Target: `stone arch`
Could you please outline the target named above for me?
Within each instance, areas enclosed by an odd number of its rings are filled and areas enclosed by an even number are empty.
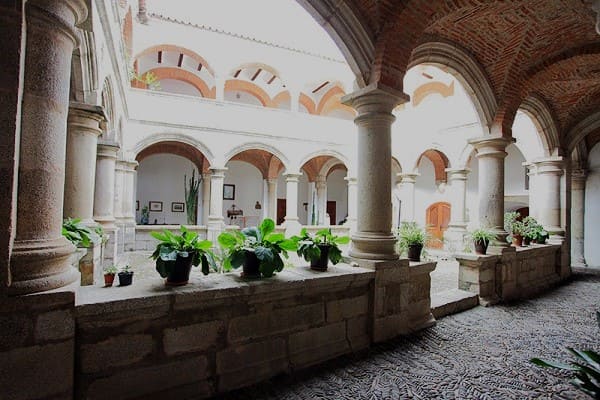
[[[102,137],[108,140],[116,140],[115,133],[115,117],[116,119],[114,103],[113,86],[110,77],[106,77],[104,81],[102,90],[101,95],[101,106],[103,107],[106,119],[102,124],[103,128]]]
[[[337,84],[325,93],[320,100],[316,108],[316,113],[320,115],[323,113],[324,108],[330,100],[337,100],[339,103],[339,98],[345,94],[344,90]]]
[[[272,98],[272,103],[274,107],[278,107],[281,103],[288,101],[290,101],[291,97],[289,91],[286,90],[281,92]]]
[[[458,45],[445,42],[438,41],[436,42],[429,42],[419,45],[413,50],[411,62],[409,64],[408,68],[421,64],[431,64],[449,70],[462,85],[470,95],[478,115],[481,125],[487,127],[488,132],[492,125],[498,106],[495,94],[489,79],[483,67],[464,49]]]
[[[277,157],[282,164],[285,170],[289,170],[289,161],[282,152],[278,149],[270,145],[264,143],[254,142],[249,142],[236,147],[227,152],[224,157],[223,162],[223,166],[224,165],[231,160],[238,154],[242,153],[249,150],[259,150]],[[267,177],[268,173],[264,175]]]
[[[277,156],[270,152],[262,149],[255,149],[253,148],[244,150],[233,155],[226,163],[226,164],[231,161],[241,161],[252,165],[260,171],[263,179],[277,178],[283,167],[281,160]]]
[[[446,169],[451,167],[448,157],[441,151],[436,149],[428,149],[421,154],[418,158],[413,169],[417,170],[421,160],[424,157],[428,158],[434,166],[435,172],[435,178],[436,182],[447,182],[447,176]]]
[[[270,97],[264,90],[254,83],[242,80],[235,79],[231,79],[226,81],[225,86],[225,91],[235,91],[235,90],[247,93],[255,97],[265,107],[275,107]]]
[[[413,106],[417,106],[428,96],[432,94],[439,94],[443,97],[448,97],[454,95],[454,81],[447,85],[441,82],[429,82],[422,85],[417,88],[414,92],[412,98],[412,102]]]
[[[196,149],[206,158],[209,165],[214,165],[214,157],[211,151],[202,143],[190,137],[181,134],[171,133],[161,133],[152,135],[140,141],[133,147],[132,151],[135,155],[137,157],[144,149],[156,144],[163,142],[178,142]]]
[[[316,114],[316,108],[315,104],[312,99],[305,94],[300,92],[299,97],[299,103],[303,105],[307,110],[309,114]]]
[[[556,121],[552,113],[548,104],[540,97],[536,95],[531,95],[525,99],[521,105],[520,109],[530,117],[537,129],[538,135],[542,142],[545,156],[550,156],[556,148],[560,147],[560,139]]]
[[[205,68],[207,69],[211,76],[215,76],[214,70],[206,60],[201,56],[197,53],[189,49],[180,46],[169,44],[161,44],[159,45],[155,45],[144,50],[137,54],[133,59],[136,60],[146,55],[151,54],[155,52],[162,51],[178,52],[196,60]]]
[[[210,164],[204,154],[196,147],[181,141],[161,141],[150,144],[140,151],[136,153],[135,159],[140,163],[147,157],[157,154],[173,154],[187,159],[195,165],[199,173],[207,172]]]
[[[279,71],[275,68],[269,65],[263,63],[257,62],[251,62],[245,63],[240,65],[235,68],[230,70],[229,76],[234,76],[237,71],[252,68],[259,68],[270,73],[278,78],[283,82],[285,81]]]
[[[326,162],[322,165],[320,172],[319,170],[319,175],[326,176],[327,176],[332,172],[335,170],[343,168],[343,169],[347,170],[347,166],[340,160],[336,158],[332,158]]]
[[[100,104],[98,89],[100,81],[98,71],[98,64],[94,33],[95,32],[82,29],[79,45],[74,51],[71,60],[70,100],[76,101],[89,104]]]
[[[312,159],[321,156],[327,156],[331,157],[336,158],[342,162],[347,168],[349,172],[349,177],[351,171],[354,171],[354,167],[348,158],[343,154],[337,151],[333,150],[319,150],[306,155],[300,160],[299,165],[302,166]]]
[[[215,90],[211,90],[205,82],[198,76],[186,70],[172,67],[161,67],[159,68],[155,68],[148,71],[154,74],[159,81],[163,79],[172,79],[185,82],[196,88],[204,98],[215,98]]]
[[[467,143],[461,152],[460,155],[457,168],[465,168],[470,164],[472,160],[476,155],[476,151],[475,147],[471,144]]]
[[[570,156],[571,160],[571,165],[572,169],[586,169],[588,161],[587,160],[588,153],[588,149],[585,141],[581,141],[572,151]]]
[[[600,129],[600,111],[590,115],[578,123],[570,130],[566,136],[567,144],[566,142],[567,154],[570,154],[573,150],[580,142],[584,140],[587,135],[592,133],[595,131]]]

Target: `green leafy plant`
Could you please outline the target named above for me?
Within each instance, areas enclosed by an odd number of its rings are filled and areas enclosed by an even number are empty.
[[[101,245],[105,245],[107,242],[109,238],[109,234],[105,234],[103,227],[101,225],[97,225],[94,229],[94,233],[100,238],[101,244]]]
[[[540,240],[543,238],[547,237],[548,233],[540,223],[534,218],[530,216],[528,216],[523,219],[524,233],[522,234],[532,240]]]
[[[167,230],[161,232],[150,232],[151,236],[160,241],[150,258],[156,260],[156,269],[162,278],[166,278],[170,271],[174,267],[177,256],[186,257],[193,255],[192,265],[195,266],[202,264],[202,272],[206,275],[210,272],[210,268],[216,269],[216,265],[214,260],[214,256],[211,250],[212,242],[208,240],[200,240],[198,234],[190,231],[182,225],[180,229],[181,234],[177,234]]]
[[[516,211],[506,212],[504,215],[504,227],[507,232],[512,235],[523,235],[525,230],[525,226],[520,219],[521,217],[520,213]]]
[[[117,274],[118,270],[116,266],[115,265],[111,265],[106,267],[105,267],[103,271],[104,275],[113,275]]]
[[[576,357],[576,361],[572,361],[567,364],[563,363],[542,360],[538,358],[531,358],[531,362],[541,367],[552,368],[573,372],[574,376],[570,381],[574,386],[595,399],[600,399],[600,354],[591,350],[583,351],[567,347],[567,349],[572,355]],[[596,312],[596,318],[600,328],[600,312]]]
[[[396,232],[397,240],[398,238],[397,244],[399,253],[403,254],[407,252],[408,246],[415,245],[420,245],[424,246],[430,238],[430,234],[424,229],[418,226],[417,222],[402,222],[398,228]]]
[[[197,210],[199,187],[202,179],[196,179],[195,174],[196,170],[192,170],[192,175],[188,181],[187,175],[184,175],[185,194],[185,198],[187,218],[187,224],[196,224],[197,220]]]
[[[76,219],[68,218],[63,221],[62,230],[62,235],[68,240],[76,246],[83,247],[89,247],[92,243],[92,233],[89,228],[82,224],[80,219]]]
[[[333,235],[330,228],[322,229],[316,232],[314,236],[310,235],[304,227],[301,231],[300,236],[294,236],[292,239],[296,241],[298,246],[297,251],[298,256],[303,257],[306,261],[313,262],[320,259],[321,255],[321,251],[320,246],[328,246],[329,248],[327,256],[334,266],[341,260],[342,256],[341,250],[339,249],[338,245],[348,244],[351,239],[347,236],[337,236]]]
[[[476,242],[485,242],[489,243],[497,238],[497,236],[493,229],[484,227],[479,228],[475,229],[469,233],[471,239]]]
[[[141,223],[144,224],[148,224],[149,222],[149,216],[150,216],[149,212],[149,208],[146,204],[146,206],[143,206],[141,212]]]
[[[219,235],[218,242],[225,254],[223,260],[223,267],[225,271],[229,271],[233,268],[237,268],[246,262],[249,253],[254,253],[260,262],[259,269],[262,276],[267,277],[273,276],[275,272],[279,272],[284,268],[284,263],[281,257],[288,258],[288,251],[296,251],[297,247],[297,242],[293,239],[286,239],[284,233],[274,233],[275,225],[273,220],[268,218],[263,220],[258,227],[251,227],[245,228],[241,231],[224,232]]]
[[[133,271],[130,269],[132,269],[130,265],[125,265],[125,266],[121,268],[120,272],[127,273],[129,273]]]

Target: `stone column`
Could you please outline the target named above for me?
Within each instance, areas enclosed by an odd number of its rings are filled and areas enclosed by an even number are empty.
[[[400,212],[401,222],[415,222],[415,214],[414,210],[415,206],[415,188],[416,178],[420,175],[417,173],[402,173],[398,174],[400,178],[401,196],[400,201],[401,199]]]
[[[267,208],[266,212],[266,216],[276,222],[277,218],[277,192],[278,182],[277,178],[269,178],[266,180],[267,184],[267,204],[265,204],[266,208]]]
[[[31,0],[26,3],[26,46],[22,92],[17,205],[16,231],[10,259],[9,294],[22,294],[36,292],[62,287],[78,280],[80,273],[70,265],[74,248],[61,234],[65,179],[65,157],[71,59],[78,35],[75,26],[86,18],[87,10],[84,2],[75,0]]]
[[[349,226],[352,233],[356,230],[357,220],[357,215],[356,217],[357,209],[357,178],[353,177],[347,177],[343,178],[347,181],[348,193],[348,214],[345,225]]]
[[[344,97],[343,103],[351,106],[359,113],[354,122],[358,127],[358,188],[360,195],[358,202],[357,231],[352,237],[352,244],[349,255],[357,259],[370,260],[395,260],[399,258],[395,250],[396,239],[391,230],[392,207],[391,202],[391,126],[395,119],[392,112],[397,104],[408,101],[408,96],[403,93],[382,85],[372,84]]]
[[[475,148],[477,152],[479,175],[478,185],[479,199],[479,225],[483,227],[491,227],[495,229],[497,238],[490,250],[494,252],[503,252],[502,248],[506,248],[510,246],[506,240],[508,234],[504,229],[504,161],[507,154],[505,150],[508,145],[512,143],[514,139],[507,138],[500,136],[487,136],[469,141]]]
[[[536,159],[534,162],[537,172],[536,185],[536,200],[538,203],[538,222],[543,225],[550,235],[551,239],[556,236],[560,238],[560,244],[564,238],[564,231],[561,225],[561,202],[560,198],[561,192],[561,177],[563,174],[563,158],[556,156],[542,159]]]
[[[284,222],[282,225],[286,228],[286,233],[289,235],[299,234],[301,228],[297,211],[298,209],[298,182],[301,175],[300,173],[289,173],[284,175],[286,182],[286,214]]]
[[[539,205],[538,207],[539,202],[537,198],[538,194],[537,183],[537,173],[535,164],[528,163],[524,163],[528,170],[529,187],[528,191],[529,197],[529,214],[532,218],[538,219],[538,213]]]
[[[330,221],[326,218],[327,208],[327,186],[326,177],[319,175],[316,179],[315,183],[317,202],[317,225],[329,225]]]
[[[571,208],[571,257],[573,266],[587,267],[584,254],[584,227],[585,205],[585,187],[587,174],[585,170],[579,169],[572,171],[571,178],[571,197],[572,201]]]
[[[96,173],[95,182],[94,207],[94,220],[101,224],[105,232],[109,237],[104,250],[104,265],[115,263],[117,258],[118,238],[117,239],[118,229],[115,223],[114,210],[115,184],[115,170],[117,155],[120,146],[113,142],[107,142],[100,140],[97,147]]]
[[[115,214],[116,224],[119,229],[119,254],[124,251],[133,251],[135,248],[135,224],[134,196],[135,190],[134,186],[136,170],[138,163],[135,161],[123,159],[116,162],[115,179],[116,179],[115,192],[115,208]]]
[[[455,251],[463,251],[463,240],[464,236],[467,232],[467,224],[465,216],[466,206],[467,176],[471,169],[454,169],[448,168],[446,170],[450,184],[451,196],[451,217],[448,229],[445,234],[446,238]]]
[[[208,220],[208,239],[216,243],[217,238],[218,236],[225,226],[223,214],[223,189],[225,174],[228,168],[222,167],[211,167],[210,204]]]
[[[65,191],[63,211],[63,218],[79,218],[86,226],[94,226],[97,224],[93,219],[94,191],[97,147],[98,137],[101,133],[100,122],[105,118],[101,107],[77,103],[71,103],[67,123],[67,136],[65,182]]]
[[[202,181],[202,225],[208,226],[210,205],[211,191],[211,174],[206,173],[202,175],[203,180]]]

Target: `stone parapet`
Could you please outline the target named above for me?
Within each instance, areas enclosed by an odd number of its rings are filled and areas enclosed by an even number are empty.
[[[550,288],[565,278],[561,273],[561,245],[533,245],[529,247],[507,248],[502,253],[492,255],[456,254],[456,258],[459,263],[459,289],[470,291],[478,294],[482,305],[487,305],[530,297]]]
[[[176,232],[180,231],[180,225],[137,225],[134,227],[135,231],[135,251],[153,251],[157,245],[158,241],[151,236],[150,232],[156,231],[160,232],[165,229]],[[199,237],[202,239],[207,239],[207,227],[202,225],[193,225],[191,226],[185,226],[189,231],[198,233]]]

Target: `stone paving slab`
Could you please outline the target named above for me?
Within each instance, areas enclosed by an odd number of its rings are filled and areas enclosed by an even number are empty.
[[[346,356],[292,376],[280,376],[262,384],[226,395],[222,399],[353,399],[499,399],[588,399],[568,383],[568,375],[560,371],[542,369],[530,363],[528,359],[538,356],[547,360],[568,360],[569,356],[563,348],[567,346],[600,351],[600,331],[595,320],[595,311],[600,309],[600,277],[577,275],[572,282],[538,298],[511,305],[488,307],[479,307],[439,320],[436,326],[418,334],[401,338],[372,347],[366,354]]]

